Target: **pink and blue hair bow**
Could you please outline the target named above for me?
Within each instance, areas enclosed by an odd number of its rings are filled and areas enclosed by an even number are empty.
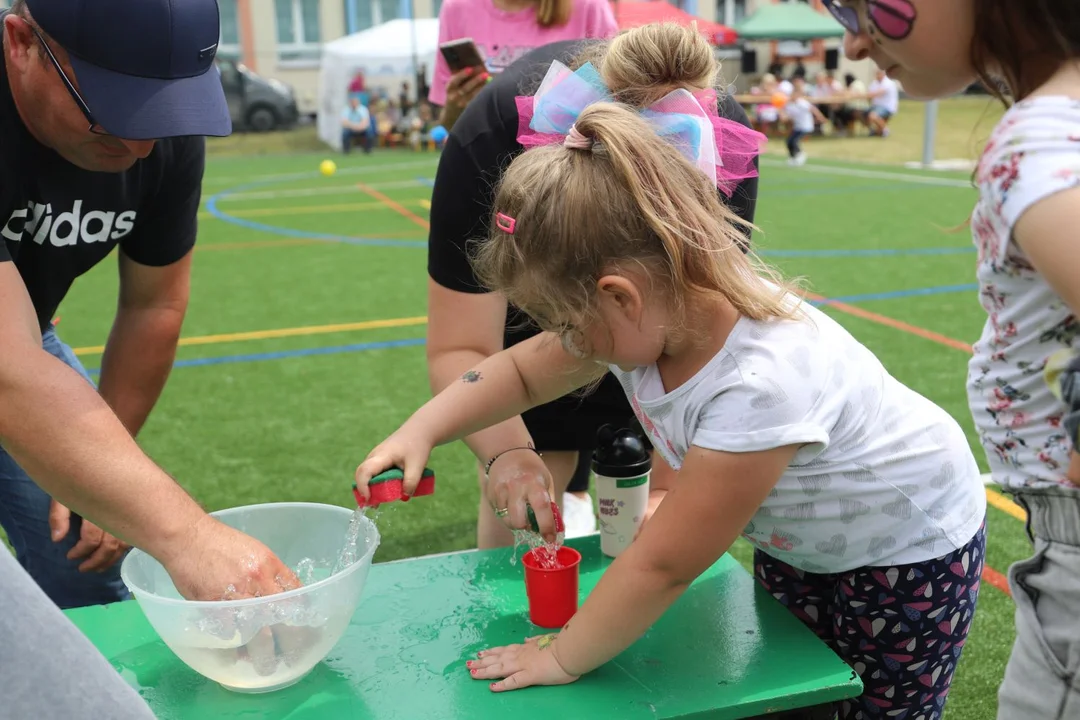
[[[738,182],[758,175],[754,163],[766,136],[741,124],[718,116],[716,91],[710,89],[694,93],[678,88],[639,113],[651,123],[659,135],[673,144],[727,196],[731,196]],[[594,66],[588,62],[574,72],[556,60],[551,66],[535,95],[516,97],[519,120],[518,142],[526,148],[564,142],[581,112],[592,103],[616,101]]]

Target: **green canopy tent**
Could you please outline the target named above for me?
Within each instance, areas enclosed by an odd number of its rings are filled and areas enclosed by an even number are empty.
[[[817,12],[806,4],[798,2],[782,2],[775,4],[766,4],[736,25],[735,29],[740,39],[749,41],[760,40],[796,40],[801,41],[825,38],[838,38],[844,35],[844,28],[828,14]]]
[[[808,5],[800,2],[782,2],[763,5],[754,13],[734,26],[740,39],[745,41],[782,40],[804,41],[818,39],[843,37],[845,30],[830,14],[817,12]],[[935,99],[925,104],[924,141],[922,165],[930,168],[933,164],[933,160],[938,103]]]

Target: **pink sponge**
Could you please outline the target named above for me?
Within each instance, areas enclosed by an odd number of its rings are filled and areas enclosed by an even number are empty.
[[[400,500],[407,501],[408,498],[403,495],[403,470],[396,468],[384,472],[374,477],[369,481],[370,499],[365,501],[354,482],[353,487],[353,493],[358,507],[375,506],[385,503]],[[422,477],[412,496],[432,495],[434,491],[435,476],[432,470],[425,468]]]

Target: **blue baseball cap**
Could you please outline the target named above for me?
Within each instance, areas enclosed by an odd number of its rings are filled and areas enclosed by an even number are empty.
[[[68,53],[78,89],[98,124],[111,135],[127,139],[156,139],[179,136],[228,136],[233,128],[219,73],[213,68],[221,29],[217,0],[25,0],[34,22]]]

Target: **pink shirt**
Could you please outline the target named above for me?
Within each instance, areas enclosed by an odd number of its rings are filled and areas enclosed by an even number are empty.
[[[490,73],[500,72],[521,56],[537,47],[558,41],[613,37],[619,31],[609,0],[574,0],[570,18],[566,25],[542,28],[537,24],[535,6],[514,12],[508,12],[497,9],[491,0],[445,0],[439,14],[439,44],[466,37],[471,37],[487,60],[487,68]],[[436,63],[428,101],[440,106],[446,103],[446,88],[452,73],[441,53],[436,53]]]

